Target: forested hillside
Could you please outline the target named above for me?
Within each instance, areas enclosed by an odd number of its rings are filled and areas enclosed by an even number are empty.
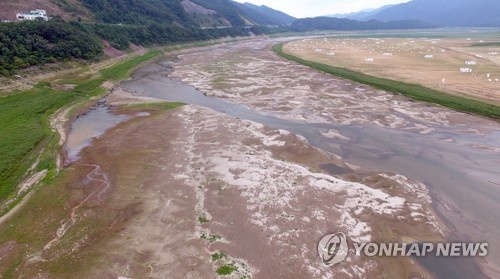
[[[102,52],[102,44],[99,38],[93,33],[70,24],[62,22],[38,22],[6,23],[0,24],[0,75],[9,75],[15,72],[16,70],[30,66],[72,58],[87,59],[96,59]]]
[[[258,23],[258,25],[286,26],[287,26],[296,19],[284,13],[270,8],[265,6],[259,6],[248,3],[241,4],[235,2],[236,6],[242,11],[241,13],[244,17],[248,19],[253,23]]]
[[[111,46],[121,50],[127,49],[131,43],[144,46],[161,45],[172,43],[214,39],[222,37],[248,36],[250,31],[256,34],[264,32],[275,32],[280,29],[271,30],[267,25],[287,25],[272,14],[280,14],[281,18],[286,18],[285,14],[269,9],[263,12],[229,0],[73,0],[72,4],[66,0],[48,0],[42,3],[33,0],[19,1],[6,0],[4,7],[10,11],[2,11],[1,15],[11,15],[30,6],[28,2],[32,2],[32,8],[47,8],[53,20],[46,22],[45,21],[0,23],[0,75],[11,75],[25,67],[70,59],[97,59],[103,54],[103,42],[107,41]],[[250,30],[243,27],[251,26]]]
[[[103,40],[108,41],[113,47],[123,50],[128,49],[130,43],[143,46],[162,45],[174,43],[215,39],[223,37],[249,36],[248,30],[239,27],[206,29],[182,27],[178,25],[153,23],[146,25],[120,25],[89,23],[47,21],[26,21],[28,22],[6,23],[0,23],[0,75],[13,75],[17,70],[31,66],[71,59],[82,59],[89,60],[101,58],[103,47]]]
[[[312,18],[298,19],[291,24],[291,30],[297,31],[328,30],[377,30],[400,29],[412,29],[435,28],[436,25],[414,20],[407,20],[384,22],[375,20],[365,21],[360,21],[341,18],[321,17]]]
[[[245,6],[250,9],[267,16],[269,18],[273,19],[274,24],[279,25],[284,25],[282,24],[288,25],[292,23],[292,22],[297,19],[283,12],[275,10],[264,5],[259,6],[249,3],[245,3],[243,4],[239,4]]]
[[[89,11],[91,11],[94,17],[98,22],[111,23],[134,24],[145,24],[153,22],[162,23],[176,23],[180,25],[186,26],[194,25],[188,14],[185,11],[179,0],[136,0],[132,1],[126,0],[80,0]]]
[[[209,40],[224,37],[248,36],[250,31],[240,27],[203,29],[197,28],[187,28],[175,25],[153,23],[148,25],[126,25],[122,26],[118,25],[100,24],[80,24],[81,28],[91,33],[96,34],[100,38],[109,42],[114,47],[118,49],[124,50],[128,48],[130,43],[137,45],[147,46],[156,45],[163,45],[173,43]]]

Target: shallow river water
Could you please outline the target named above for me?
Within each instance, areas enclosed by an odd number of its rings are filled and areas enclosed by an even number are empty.
[[[169,78],[169,62],[165,60],[143,67],[135,72],[132,79],[121,83],[121,86],[137,95],[203,106],[236,117],[261,123],[272,128],[284,129],[305,137],[311,145],[342,156],[345,161],[366,170],[384,171],[402,174],[425,184],[431,190],[435,210],[451,230],[449,239],[464,242],[489,241],[489,252],[488,260],[499,265],[500,251],[500,155],[500,124],[479,117],[469,116],[477,118],[478,125],[488,126],[488,133],[482,135],[457,132],[457,127],[441,127],[428,134],[386,128],[375,125],[363,124],[339,125],[334,123],[328,124],[314,124],[281,119],[272,113],[260,113],[242,105],[230,103],[220,99],[207,97],[196,89]],[[472,258],[436,258],[426,257],[418,260],[439,278],[484,278],[478,265]],[[352,140],[349,141],[338,140],[326,137],[321,133],[333,128]],[[92,114],[97,114],[100,110],[95,110],[75,122],[71,134],[84,125],[79,122],[93,123]],[[74,156],[75,149],[67,151]],[[476,147],[488,145],[489,149]],[[464,125],[463,129],[473,128]],[[118,121],[125,119],[114,119]]]

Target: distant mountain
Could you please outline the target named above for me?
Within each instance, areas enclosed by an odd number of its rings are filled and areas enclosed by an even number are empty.
[[[251,9],[275,21],[275,25],[290,25],[296,18],[289,15],[285,13],[271,8],[264,5],[258,6],[247,2],[242,5],[246,6],[249,9]]]
[[[299,19],[293,22],[290,27],[293,31],[297,31],[330,30],[341,30],[345,31],[360,30],[378,30],[401,29],[415,29],[434,28],[438,26],[420,21],[410,20],[405,20],[385,22],[376,20],[364,21],[360,21],[342,18],[320,17],[315,18],[311,18]]]
[[[339,14],[327,15],[327,17],[346,18],[356,20],[364,20],[378,13],[379,12],[395,5],[386,5],[379,8],[371,9],[367,9],[357,12],[343,14]]]
[[[214,17],[224,17],[232,26],[236,26],[259,25],[263,26],[270,25],[287,25],[291,22],[289,16],[281,12],[266,7],[244,4],[229,0],[188,0],[205,8],[215,11]]]
[[[368,19],[375,19],[384,21],[405,20],[420,20],[442,26],[457,27],[485,27],[500,26],[500,0],[413,0],[413,1],[393,6],[383,10],[373,15],[368,17]]]

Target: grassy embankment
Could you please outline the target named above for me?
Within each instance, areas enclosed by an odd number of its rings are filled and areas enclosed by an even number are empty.
[[[53,278],[70,278],[89,273],[91,268],[99,265],[102,253],[99,248],[122,229],[121,223],[128,218],[129,214],[136,214],[138,204],[136,190],[149,166],[137,160],[119,160],[120,164],[111,165],[123,167],[128,170],[117,180],[122,198],[115,199],[107,206],[97,206],[91,203],[80,210],[84,212],[78,219],[54,245],[51,249],[46,250],[44,246],[53,239],[62,223],[67,221],[72,208],[84,199],[87,190],[78,183],[93,169],[87,165],[76,165],[70,168],[64,168],[56,175],[48,175],[44,182],[32,190],[33,194],[13,216],[0,225],[0,246],[10,243],[16,248],[7,252],[4,258],[0,260],[0,278],[35,277],[38,273]],[[71,101],[67,101],[57,107],[70,108],[85,107],[106,91],[99,86],[106,80],[117,80],[126,78],[133,67],[155,56],[160,52],[151,52],[144,56],[125,61],[102,71],[92,79],[75,75],[56,82],[65,84],[72,83],[78,85],[72,90],[53,94],[76,94]],[[118,112],[127,113],[149,111],[153,117],[183,104],[180,103],[167,103],[136,104],[118,107]],[[60,148],[57,144],[59,138],[44,122],[51,142],[45,145],[47,151],[42,153],[49,159],[51,169],[55,170],[54,156]],[[43,261],[29,262],[37,252],[43,254]],[[128,158],[131,152],[124,152],[120,158]],[[48,109],[44,114],[51,115]],[[41,152],[30,151],[36,155]],[[142,121],[138,118],[130,121]],[[51,111],[57,110],[55,105]],[[88,81],[78,81],[85,78]],[[149,266],[143,268],[149,270]]]
[[[125,79],[132,68],[157,56],[160,52],[155,50],[117,63],[112,66],[102,70],[92,77],[79,78],[62,81],[74,85],[73,90],[63,91],[53,88],[48,81],[41,82],[30,90],[5,97],[0,98],[0,202],[5,201],[14,197],[16,187],[21,181],[32,164],[39,158],[40,160],[35,170],[49,169],[48,179],[55,169],[55,155],[58,151],[59,135],[51,130],[49,117],[59,109],[74,104],[87,101],[91,98],[100,96],[107,91],[100,86],[106,81],[114,81]],[[0,215],[4,213],[10,208],[4,208]]]
[[[500,42],[490,42],[486,43],[476,43],[469,46],[473,47],[500,47]]]
[[[381,89],[401,94],[410,97],[414,99],[433,103],[464,112],[490,117],[496,119],[500,119],[500,106],[486,103],[476,100],[449,94],[428,88],[421,85],[408,83],[382,78],[375,77],[358,72],[343,68],[306,60],[300,58],[286,53],[283,50],[284,43],[273,45],[273,51],[282,57],[301,64],[326,73],[343,78],[375,87]]]

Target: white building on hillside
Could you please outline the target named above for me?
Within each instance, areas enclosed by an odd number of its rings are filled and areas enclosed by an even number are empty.
[[[16,18],[19,20],[44,20],[46,21],[50,18],[48,18],[45,10],[40,10],[36,9],[38,10],[33,10],[28,13],[20,13],[16,14]]]

